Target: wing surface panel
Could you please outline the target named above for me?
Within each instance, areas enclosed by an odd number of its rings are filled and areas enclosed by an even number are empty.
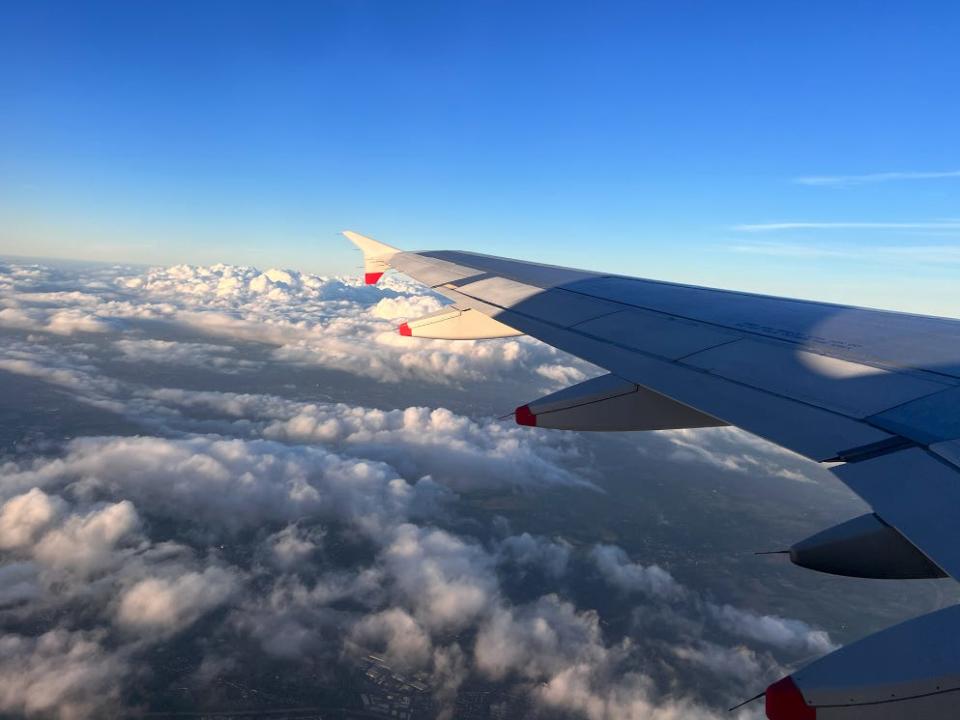
[[[960,388],[952,387],[888,410],[866,419],[873,425],[909,438],[922,444],[934,443],[960,437]]]
[[[854,418],[863,418],[945,389],[945,385],[932,381],[797,349],[795,346],[754,339],[744,339],[700,352],[684,359],[683,362],[711,373],[764,390],[783,395]]]
[[[891,440],[891,434],[837,414],[739,384],[669,360],[597,339],[564,327],[522,314],[515,309],[501,309],[498,320],[523,332],[609,370],[619,376],[772,441],[807,457],[820,461],[836,457],[846,449]],[[446,291],[460,305],[482,310],[485,305],[455,291]]]
[[[929,371],[960,379],[960,322],[952,319],[931,317],[682,285],[646,280],[618,277],[596,277],[570,283],[565,289],[634,306],[794,343],[823,354],[890,367]]]
[[[678,360],[686,356],[744,338],[743,334],[650,311],[635,309],[627,309],[579,323],[574,328],[579,332],[597,339],[612,342],[625,347],[650,353],[671,360]]]

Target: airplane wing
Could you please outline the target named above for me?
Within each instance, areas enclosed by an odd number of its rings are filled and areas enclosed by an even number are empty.
[[[401,325],[400,333],[414,337],[480,338],[527,334],[608,370],[609,374],[518,407],[515,417],[520,424],[579,430],[636,430],[732,424],[817,462],[832,463],[831,470],[875,511],[819,533],[791,547],[791,558],[800,565],[832,573],[875,578],[960,577],[960,321],[714,289],[579,270],[457,251],[406,252],[348,231],[344,235],[363,250],[368,282],[374,282],[390,267],[433,288],[453,302],[446,310]],[[768,716],[774,720],[812,718],[956,717],[960,701],[960,606],[912,620],[839,650],[771,686],[766,694]]]

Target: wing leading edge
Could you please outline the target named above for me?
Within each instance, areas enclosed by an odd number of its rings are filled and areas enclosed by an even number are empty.
[[[377,268],[389,266],[448,296],[457,310],[477,312],[608,370],[617,378],[721,424],[732,424],[817,462],[839,463],[831,471],[872,506],[882,525],[894,529],[883,537],[912,545],[944,573],[960,580],[960,553],[956,508],[960,507],[960,321],[947,319],[735,292],[605,274],[456,251],[404,252],[351,233],[345,233]],[[806,670],[796,676],[801,697],[816,717],[849,717],[839,710],[813,706],[816,689],[802,685],[806,678],[823,676]],[[896,710],[867,692],[857,695],[874,699],[843,705],[863,717],[900,717],[870,714],[868,707]],[[870,539],[841,537],[844,552],[870,552],[880,534],[874,526]],[[960,690],[960,664],[947,668],[939,687]],[[773,692],[773,718],[792,717],[775,709],[789,694],[780,686]]]

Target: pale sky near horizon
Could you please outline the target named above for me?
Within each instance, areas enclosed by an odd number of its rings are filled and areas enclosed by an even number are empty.
[[[336,232],[347,227],[409,249],[456,248],[657,278],[954,316],[960,315],[960,96],[958,92],[960,6],[949,2],[675,2],[342,2],[7,3],[0,37],[0,254],[165,264],[222,262],[330,273],[355,272],[360,258]]]

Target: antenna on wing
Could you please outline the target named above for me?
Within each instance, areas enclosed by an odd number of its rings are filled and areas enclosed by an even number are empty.
[[[732,712],[753,702],[765,696],[765,692],[762,692],[757,695],[734,706],[728,709],[728,712]]]

